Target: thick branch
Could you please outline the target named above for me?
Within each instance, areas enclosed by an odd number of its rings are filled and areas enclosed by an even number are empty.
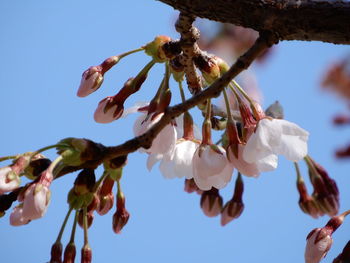
[[[252,0],[182,0],[158,0],[184,12],[188,13],[194,16],[205,18],[219,22],[230,23],[254,29],[259,32],[267,30],[277,34],[280,40],[312,40],[328,42],[338,44],[350,44],[350,2],[338,0]]]

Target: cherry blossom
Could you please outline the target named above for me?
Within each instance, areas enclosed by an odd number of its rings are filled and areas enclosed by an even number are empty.
[[[172,178],[179,177],[177,178],[185,177],[189,179],[193,178],[193,164],[192,159],[196,150],[199,145],[198,141],[191,140],[179,139],[176,144],[172,156],[167,158],[163,158],[160,164],[159,168],[162,174],[166,178]]]
[[[333,240],[331,236],[331,230],[329,233],[324,231],[326,229],[324,228],[318,228],[316,229],[315,229],[311,232],[310,233],[307,238],[307,243],[305,251],[305,262],[308,263],[317,263],[321,261],[326,255],[330,248],[333,242]]]
[[[177,133],[176,129],[173,124],[169,123],[171,124],[166,125],[156,137],[153,141],[151,146],[149,149],[145,149],[146,153],[163,154],[172,154],[177,140]],[[148,115],[143,114],[135,121],[134,128],[134,132],[135,136],[139,136],[143,134],[147,131],[160,120],[164,113],[161,113],[153,118],[154,114]]]
[[[202,145],[196,149],[193,158],[193,177],[198,187],[202,190],[209,190],[213,187],[220,189],[226,186],[231,179],[233,170],[233,166],[228,161],[226,158],[226,153],[224,149],[220,146],[208,145]]]
[[[265,118],[265,119],[260,120],[255,131],[248,140],[242,155],[244,160],[248,163],[255,163],[260,171],[266,171],[271,170],[277,167],[277,155],[284,155],[289,160],[295,162],[304,158],[307,154],[307,142],[309,133],[295,124],[285,120]]]

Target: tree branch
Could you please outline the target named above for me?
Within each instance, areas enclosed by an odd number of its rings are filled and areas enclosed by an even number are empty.
[[[338,44],[350,44],[350,2],[339,0],[239,0],[157,0],[169,5],[178,10],[199,17],[225,23],[230,23],[253,29],[257,31],[270,31],[276,33],[280,40],[295,40],[320,41]]]

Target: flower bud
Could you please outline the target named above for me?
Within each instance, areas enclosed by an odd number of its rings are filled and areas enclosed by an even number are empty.
[[[108,176],[107,176],[103,182],[101,187],[100,187],[97,196],[98,194],[99,201],[99,205],[96,210],[97,210],[98,214],[103,215],[104,215],[113,207],[114,201],[114,196],[112,190],[114,184],[114,180]]]
[[[84,246],[81,251],[81,263],[91,263],[92,261],[92,250],[88,244],[84,245]]]
[[[322,166],[316,163],[309,157],[310,161],[307,163],[309,170],[309,174],[311,182],[314,186],[314,190],[313,197],[322,212],[328,214],[329,216],[333,216],[337,214],[339,209],[339,192],[336,184],[334,180],[329,177],[327,173]]]
[[[297,188],[300,196],[299,201],[299,205],[302,211],[307,214],[314,218],[317,218],[323,214],[319,209],[317,204],[313,198],[309,195],[308,195],[306,186],[301,176],[298,176],[297,181]]]
[[[200,204],[203,212],[206,216],[210,217],[214,217],[220,214],[223,204],[223,200],[221,196],[219,194],[219,190],[213,187],[208,191],[204,191],[202,195],[201,196]]]
[[[344,215],[334,217],[329,220],[325,227],[321,228],[317,228],[311,231],[306,238],[307,242],[305,252],[305,263],[318,263],[324,258],[331,247],[333,240],[331,236],[336,229],[341,225],[344,219]]]
[[[51,256],[50,263],[62,263],[62,252],[63,248],[62,247],[62,243],[59,241],[57,241],[52,245],[51,250]]]
[[[195,192],[199,190],[198,186],[196,185],[194,179],[192,178],[190,179],[185,179],[184,190],[185,192],[190,193],[191,193]]]
[[[76,254],[76,247],[74,243],[75,242],[70,242],[66,247],[64,253],[64,258],[63,263],[74,263]]]
[[[81,81],[77,94],[78,97],[85,97],[92,93],[98,89],[99,89],[103,82],[102,66],[92,66],[85,71],[83,72]]]
[[[126,210],[125,205],[125,198],[123,194],[124,193],[119,192],[117,198],[117,211],[114,213],[113,218],[113,225],[112,223],[113,231],[118,235],[127,223],[129,219],[130,215],[128,211]]]
[[[244,204],[242,200],[243,193],[244,189],[244,186],[241,174],[239,173],[237,178],[235,184],[234,194],[231,200],[225,204],[224,208],[222,209],[221,216],[221,225],[224,226],[228,223],[234,219],[239,217],[242,213],[244,209]]]

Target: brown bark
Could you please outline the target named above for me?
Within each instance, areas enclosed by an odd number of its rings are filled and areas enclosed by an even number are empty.
[[[271,31],[278,35],[280,40],[311,40],[327,42],[338,44],[350,44],[350,2],[338,0],[235,0],[158,0],[184,12],[199,17],[225,23],[230,23],[253,29],[260,32],[265,31]]]

